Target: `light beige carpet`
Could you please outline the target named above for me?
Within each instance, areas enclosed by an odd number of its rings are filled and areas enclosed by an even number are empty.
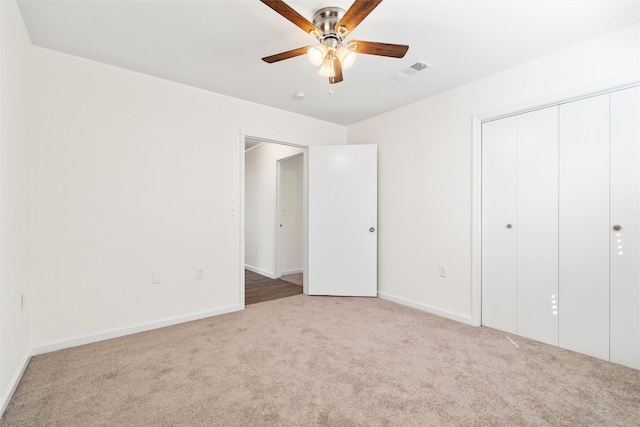
[[[34,357],[1,422],[0,426],[306,426],[315,425],[344,426],[632,426],[640,424],[640,371],[634,370],[486,328],[475,328],[378,299],[368,298],[310,297],[301,295],[249,306],[245,311]]]

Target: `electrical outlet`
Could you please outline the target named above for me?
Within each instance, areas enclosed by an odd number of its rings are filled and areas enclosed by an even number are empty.
[[[160,277],[158,272],[152,272],[152,285],[155,285],[160,284]]]
[[[24,309],[25,304],[26,306],[26,298],[24,294],[21,294],[21,311],[25,310]]]
[[[439,276],[442,277],[446,277],[446,266],[442,265],[440,265],[439,268]]]
[[[204,279],[204,267],[196,267],[196,280],[200,280]]]

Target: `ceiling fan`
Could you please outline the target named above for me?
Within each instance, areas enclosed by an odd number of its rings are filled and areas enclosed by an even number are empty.
[[[328,77],[330,84],[338,83],[344,80],[342,70],[352,65],[358,53],[398,58],[402,58],[410,46],[357,40],[345,41],[346,36],[351,33],[382,0],[356,0],[346,12],[342,9],[337,7],[328,7],[318,10],[313,17],[313,22],[309,21],[281,0],[259,0],[263,3],[318,40],[319,45],[302,47],[262,58],[267,64],[307,54],[313,65],[320,66],[319,74]]]

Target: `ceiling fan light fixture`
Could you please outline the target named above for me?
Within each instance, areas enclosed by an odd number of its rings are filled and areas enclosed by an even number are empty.
[[[324,59],[327,53],[327,47],[321,44],[319,45],[310,47],[307,51],[308,57],[310,61],[313,65],[318,66],[322,65]]]
[[[319,74],[329,78],[329,84],[339,83],[343,81],[343,70],[352,66],[358,54],[373,55],[402,59],[410,46],[404,45],[356,40],[346,42],[345,37],[353,32],[360,23],[380,4],[383,0],[355,0],[347,11],[338,7],[327,7],[317,10],[311,22],[297,12],[283,0],[259,0],[264,4],[307,33],[315,37],[319,43],[317,46],[306,46],[262,58],[263,62],[273,63],[307,54],[311,63],[320,68]]]
[[[352,66],[355,61],[357,57],[356,52],[344,46],[340,46],[337,51],[337,56],[341,63],[344,70]]]
[[[335,71],[333,65],[333,61],[327,57],[326,57],[322,63],[322,65],[319,71],[319,74],[326,77],[335,77]]]

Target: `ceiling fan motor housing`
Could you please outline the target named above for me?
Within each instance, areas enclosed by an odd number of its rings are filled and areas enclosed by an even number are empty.
[[[336,48],[341,45],[343,38],[340,34],[336,26],[345,13],[345,10],[337,7],[327,7],[319,10],[313,15],[313,23],[321,32],[320,36],[316,34],[319,41],[329,48],[330,47]]]

